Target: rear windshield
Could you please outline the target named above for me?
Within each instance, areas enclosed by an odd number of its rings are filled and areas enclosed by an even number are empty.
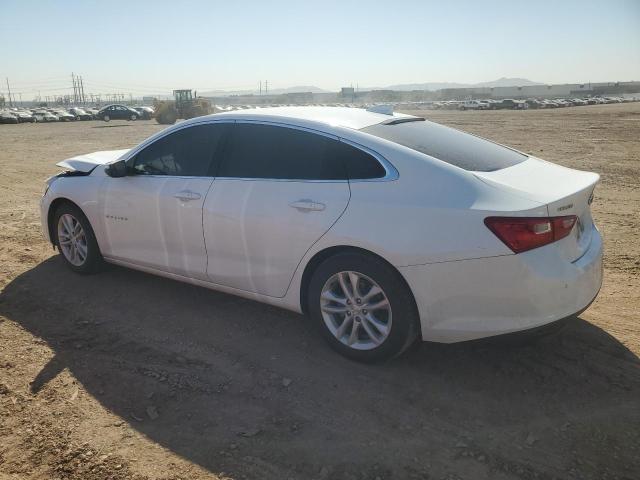
[[[378,124],[363,128],[361,131],[399,144],[469,171],[489,172],[513,166],[526,160],[527,156],[518,152],[472,135],[428,121],[412,121],[395,124]]]

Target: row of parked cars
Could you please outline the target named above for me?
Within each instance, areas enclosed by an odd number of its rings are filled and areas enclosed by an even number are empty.
[[[525,100],[509,99],[498,100],[494,99],[470,100],[459,101],[455,100],[449,101],[435,102],[431,104],[431,108],[438,109],[476,110],[487,110],[510,109],[522,110],[527,109],[558,108],[589,105],[618,103],[638,101],[640,98],[632,97],[591,97],[579,98],[566,98],[546,99],[530,98]]]
[[[154,114],[153,108],[148,106],[132,107],[114,104],[105,106],[101,108],[83,107],[67,107],[69,108],[55,107],[49,108],[45,107],[29,108],[7,108],[0,110],[0,123],[7,124],[49,122],[82,121],[85,120],[102,120],[107,121],[118,119],[134,120],[143,119],[151,119]]]

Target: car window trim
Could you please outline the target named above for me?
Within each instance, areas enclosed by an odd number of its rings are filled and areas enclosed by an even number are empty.
[[[199,177],[191,176],[151,175],[140,175],[141,177],[148,178],[156,177],[161,178],[213,178],[220,180],[262,181],[315,182],[324,183],[349,182],[354,183],[394,181],[399,179],[399,173],[395,166],[381,154],[370,148],[350,139],[316,129],[292,124],[282,121],[227,118],[204,118],[200,121],[193,121],[185,125],[181,125],[162,131],[139,144],[122,157],[129,167],[129,162],[133,160],[137,154],[148,146],[177,131],[194,126],[208,124],[224,124],[249,123],[280,126],[309,132],[321,135],[347,144],[359,149],[372,156],[380,163],[386,172],[383,177],[366,179],[330,180],[288,179],[245,178],[233,177],[203,176]],[[230,134],[226,134],[224,141],[225,148]]]

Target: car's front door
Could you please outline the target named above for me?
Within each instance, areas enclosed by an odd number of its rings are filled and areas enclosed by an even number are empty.
[[[159,139],[142,150],[128,162],[130,175],[120,178],[106,178],[101,188],[101,200],[106,244],[102,246],[103,254],[107,257],[193,278],[206,279],[207,258],[202,229],[202,207],[213,180],[210,173],[216,150],[223,140],[225,125],[213,123],[184,128]]]
[[[208,255],[208,277],[213,283],[275,297],[284,297],[297,266],[310,247],[325,234],[346,209],[350,196],[349,184],[341,161],[329,153],[332,144],[338,141],[309,131],[259,123],[239,122],[233,125],[224,151],[220,155],[220,166],[216,178],[204,204],[203,219],[205,242]]]

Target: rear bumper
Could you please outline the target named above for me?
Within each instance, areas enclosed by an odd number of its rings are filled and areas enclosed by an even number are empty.
[[[558,247],[553,244],[516,255],[510,255],[398,268],[414,293],[420,315],[423,340],[449,343],[470,340],[536,328],[580,313],[596,298],[602,283],[602,257],[603,247],[601,235],[594,226],[591,243],[584,255],[574,262],[567,261]]]

